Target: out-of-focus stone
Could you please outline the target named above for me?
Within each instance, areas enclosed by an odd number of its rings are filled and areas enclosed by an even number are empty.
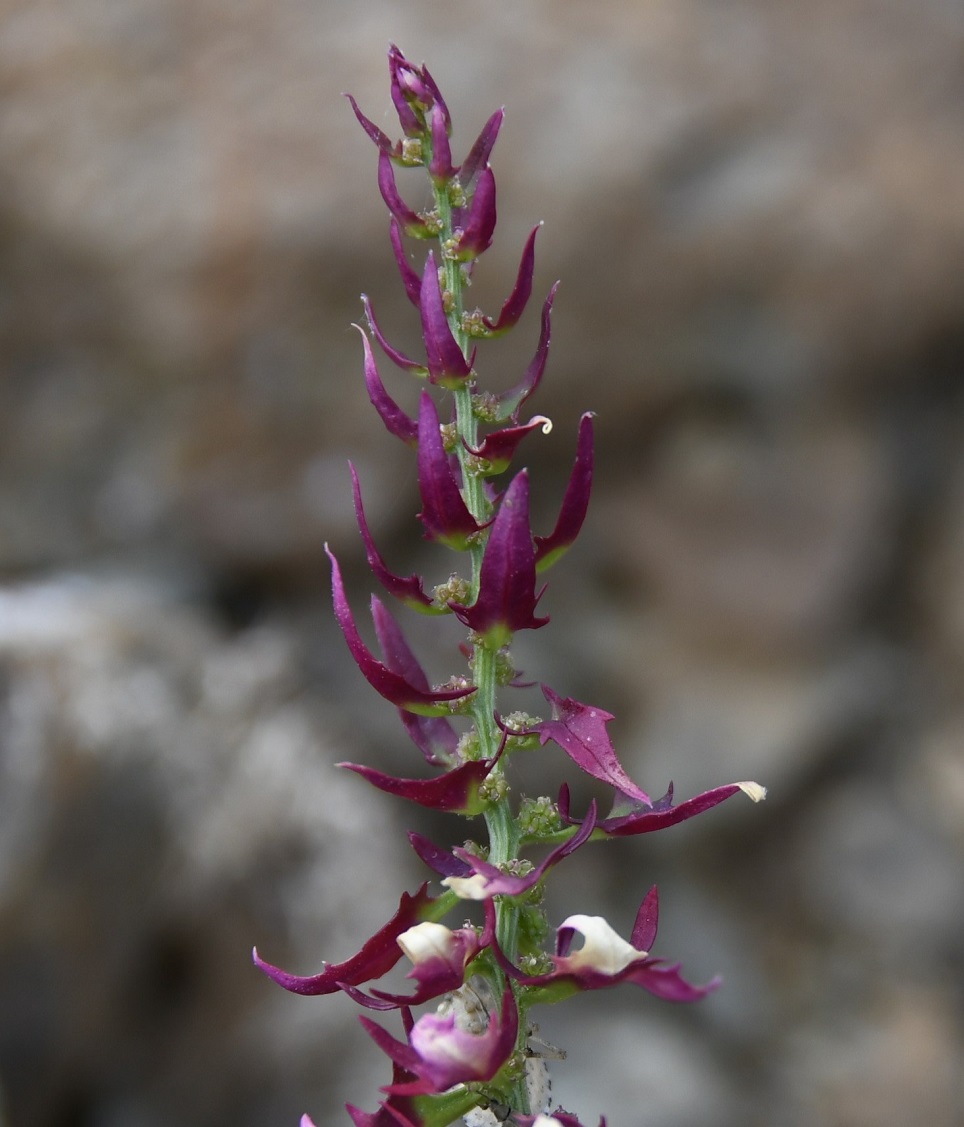
[[[505,227],[477,282],[479,299],[491,308],[505,295],[524,232],[542,218],[539,287],[562,275],[548,405],[594,376],[590,406],[610,414],[627,457],[653,416],[682,395],[725,389],[758,400],[825,410],[827,393],[860,403],[916,372],[918,356],[961,321],[964,149],[956,85],[963,28],[955,4],[936,0],[907,9],[825,1],[806,5],[648,5],[628,18],[623,3],[494,3],[464,49],[465,12],[418,0],[399,29],[393,5],[372,5],[363,18],[338,4],[138,1],[127,5],[73,0],[53,20],[42,6],[15,0],[3,16],[2,255],[10,295],[0,315],[0,337],[10,357],[0,475],[14,515],[2,562],[13,569],[177,537],[218,564],[282,570],[319,561],[321,540],[348,520],[324,486],[317,460],[382,439],[367,422],[353,321],[361,289],[371,292],[392,331],[417,348],[417,328],[394,276],[371,149],[340,93],[350,87],[376,121],[390,128],[382,45],[404,31],[402,48],[429,60],[455,111],[462,150],[495,105],[510,106],[496,158]]]
[[[938,958],[954,949],[964,923],[964,886],[960,880],[960,859],[926,810],[914,810],[914,798],[895,794],[879,782],[863,779],[848,783],[816,799],[800,824],[799,869],[794,880],[810,903],[813,916],[836,935],[853,934],[873,943],[874,956],[894,971],[913,962],[916,954],[926,961],[935,952]]]
[[[834,646],[860,623],[893,561],[896,511],[894,488],[880,440],[862,426],[827,420],[815,428],[789,418],[714,417],[711,406],[705,418],[681,418],[644,457],[635,474],[627,472],[623,486],[602,498],[602,534],[612,541],[611,553],[629,573],[639,573],[655,614],[698,646],[729,652],[786,654]]]
[[[0,1066],[14,1119],[25,1126],[67,1121],[261,1123],[269,1104],[292,1121],[310,1102],[323,1119],[338,1112],[343,1070],[364,1039],[344,1004],[320,1005],[311,1010],[259,976],[249,958],[256,941],[266,957],[308,972],[349,955],[387,918],[407,881],[390,835],[391,813],[359,780],[333,768],[345,738],[322,705],[307,700],[292,636],[271,624],[229,636],[162,588],[117,576],[95,580],[75,575],[0,591],[0,998]]]
[[[593,1123],[603,1111],[609,1123],[637,1123],[643,1107],[646,1122],[657,1127],[677,1127],[696,1122],[735,1122],[739,1114],[740,1096],[721,1076],[716,1062],[687,1030],[675,1029],[662,1022],[651,1023],[641,1014],[601,1008],[579,1021],[563,1021],[551,1027],[550,1040],[570,1049],[566,1063],[549,1065],[553,1078],[553,1096],[560,1106],[579,1114],[580,1122]],[[602,1050],[589,1056],[582,1047],[591,1044]]]
[[[955,1127],[964,1109],[964,1095],[956,1051],[956,1022],[945,994],[883,983],[877,996],[842,1018],[834,1031],[823,1028],[800,1031],[788,1057],[782,1099],[788,1110],[779,1121],[802,1125],[815,1121],[835,1127],[899,1127],[919,1117],[937,1127]]]

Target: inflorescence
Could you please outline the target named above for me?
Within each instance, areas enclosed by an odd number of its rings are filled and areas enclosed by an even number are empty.
[[[564,1055],[539,1041],[530,1013],[534,1006],[627,982],[674,1002],[699,1000],[719,983],[692,986],[676,966],[649,954],[657,935],[657,888],[645,893],[627,941],[599,916],[572,914],[557,927],[551,953],[545,949],[551,929],[541,904],[542,886],[550,871],[587,843],[659,830],[695,816],[741,791],[758,802],[766,791],[753,782],[725,784],[674,806],[672,789],[655,801],[624,772],[606,730],[611,714],[543,687],[549,719],[501,709],[499,699],[518,685],[509,647],[517,631],[542,629],[540,578],[572,545],[586,516],[593,472],[593,415],[586,412],[579,421],[575,459],[555,526],[546,536],[530,530],[528,469],[520,469],[501,486],[524,437],[552,425],[539,414],[520,424],[520,412],[541,382],[548,358],[555,285],[544,300],[536,352],[518,384],[500,392],[480,389],[476,361],[479,345],[514,328],[531,296],[537,225],[524,245],[514,286],[495,318],[465,306],[466,290],[477,259],[489,248],[496,224],[496,181],[489,161],[504,118],[502,109],[490,116],[461,166],[452,163],[450,111],[426,67],[415,67],[392,45],[388,55],[392,97],[403,136],[394,142],[349,99],[356,117],[378,151],[378,187],[390,212],[390,240],[405,291],[420,317],[425,356],[413,360],[386,340],[369,299],[362,297],[369,332],[361,331],[365,388],[388,432],[415,449],[424,536],[459,553],[464,566],[432,591],[418,575],[400,577],[389,570],[367,524],[358,474],[351,468],[356,517],[370,568],[389,597],[425,615],[453,615],[467,630],[467,665],[441,685],[432,686],[386,604],[373,595],[371,611],[380,658],[364,642],[349,606],[338,561],[330,550],[334,612],[353,658],[372,687],[397,708],[407,735],[433,772],[429,778],[395,777],[353,762],[340,764],[381,790],[421,805],[485,822],[487,843],[446,849],[413,832],[409,842],[444,890],[432,896],[428,880],[413,894],[403,893],[391,918],[351,958],[301,978],[253,956],[258,967],[285,989],[310,996],[343,991],[369,1011],[400,1010],[404,1041],[364,1015],[363,1027],[392,1062],[392,1079],[376,1112],[346,1107],[355,1127],[443,1127],[462,1118],[467,1127],[581,1127],[575,1114],[551,1108],[547,1059]],[[612,791],[612,810],[601,818],[593,801],[581,815],[574,810],[565,784],[557,797],[514,798],[507,783],[512,757],[521,751],[551,744],[582,771]],[[394,402],[382,382],[370,337],[395,366],[424,382],[415,419]],[[431,183],[432,207],[416,212],[405,202],[395,182],[396,167],[422,167]],[[372,986],[406,956],[412,989],[401,995]],[[430,244],[419,274],[406,253],[406,238]],[[479,903],[480,922],[451,927],[439,922],[452,915],[464,922],[469,901]],[[548,850],[538,864],[521,855],[533,845]]]

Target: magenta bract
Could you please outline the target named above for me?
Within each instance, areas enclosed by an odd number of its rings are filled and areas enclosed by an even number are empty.
[[[429,681],[396,621],[377,598],[373,598],[371,609],[377,638],[388,668],[400,675],[411,685],[423,692],[431,691]],[[400,709],[398,714],[412,741],[422,753],[427,763],[436,766],[453,766],[458,739],[458,735],[447,716],[431,716]]]
[[[496,184],[494,174],[487,166],[480,174],[464,223],[462,235],[458,239],[456,257],[462,262],[478,257],[491,245],[497,217],[496,204]]]
[[[542,379],[548,358],[551,335],[551,311],[558,286],[557,282],[551,289],[542,308],[540,336],[535,354],[520,382],[512,388],[496,397],[499,407],[498,417],[501,422],[511,418],[515,423],[518,419],[518,412],[529,397],[534,393]]]
[[[363,507],[359,480],[354,465],[349,463],[353,486],[353,496],[357,522],[365,546],[367,559],[369,566],[378,580],[389,593],[407,605],[423,613],[443,613],[444,608],[437,607],[425,592],[420,577],[414,575],[407,577],[399,577],[389,571],[375,545],[366,520]]]
[[[488,318],[483,318],[483,322],[491,335],[496,336],[506,332],[516,324],[523,314],[531,294],[534,270],[535,240],[541,223],[531,231],[523,250],[515,284],[511,293],[502,306],[498,318],[494,321]]]
[[[450,603],[453,612],[464,624],[481,636],[489,647],[496,650],[507,643],[517,630],[541,628],[549,621],[548,617],[536,618],[534,612],[542,592],[536,593],[535,553],[529,524],[528,473],[523,469],[513,480],[503,497],[488,537],[482,560],[478,599],[469,608]]]
[[[430,383],[452,390],[462,385],[472,372],[472,361],[466,359],[450,328],[443,301],[438,274],[433,252],[429,252],[423,273],[420,290],[420,308],[423,334]]]
[[[504,109],[500,109],[490,116],[470,150],[460,169],[460,182],[465,192],[470,193],[481,170],[487,166],[504,118]]]
[[[362,640],[354,621],[345,593],[339,565],[326,544],[325,550],[331,560],[333,600],[335,614],[353,658],[363,674],[377,692],[399,708],[429,716],[445,715],[449,710],[448,703],[467,696],[474,691],[474,687],[436,691],[426,691],[413,684],[386,664],[377,660]]]
[[[546,570],[561,558],[576,539],[581,529],[587,513],[592,484],[594,460],[592,413],[588,412],[581,417],[577,443],[577,453],[554,530],[546,537],[535,536],[536,563],[537,571]]]
[[[548,686],[542,685],[543,693],[552,706],[553,718],[534,726],[532,730],[538,732],[542,745],[551,740],[558,744],[581,769],[593,777],[612,786],[620,792],[645,805],[652,805],[649,796],[633,783],[622,767],[606,731],[606,725],[615,717],[604,710],[567,698],[560,697]]]
[[[445,452],[439,427],[438,413],[430,395],[423,390],[420,400],[418,427],[418,478],[423,507],[418,516],[424,526],[426,537],[440,542],[456,550],[465,550],[471,538],[481,529],[466,506],[461,494],[458,481],[449,455]]]
[[[474,455],[488,464],[488,468],[484,471],[487,476],[496,476],[507,469],[518,446],[529,433],[538,427],[542,427],[543,433],[548,433],[552,423],[544,416],[535,416],[526,424],[514,427],[504,428],[487,435],[479,447],[474,448],[465,443],[466,448]]]
[[[292,992],[307,995],[334,994],[346,984],[356,985],[381,977],[395,966],[403,954],[396,941],[398,936],[419,922],[433,920],[436,903],[427,893],[427,882],[413,895],[403,892],[397,911],[388,922],[365,943],[356,955],[339,964],[327,964],[321,973],[311,976],[295,976],[262,960],[256,949],[252,952],[255,964],[277,983]]]
[[[442,775],[428,780],[396,778],[366,766],[345,762],[336,764],[360,775],[378,789],[412,801],[424,807],[472,816],[482,812],[486,805],[479,795],[479,787],[491,770],[492,760],[482,760],[464,764]]]
[[[447,129],[448,124],[441,105],[437,103],[429,110],[430,131],[432,146],[432,153],[428,168],[430,175],[437,185],[443,185],[453,178],[455,171],[452,165]]]
[[[714,788],[674,806],[672,783],[665,795],[655,802],[643,803],[618,789],[611,814],[596,824],[596,835],[609,837],[632,836],[664,829],[706,812],[740,791],[758,803],[765,795],[765,791],[755,783],[739,782]],[[563,783],[559,798],[559,811],[564,821],[570,824],[579,824],[570,815],[569,787]]]
[[[387,152],[381,150],[379,154],[378,173],[378,184],[383,198],[391,213],[406,234],[413,237],[424,238],[430,237],[431,229],[422,217],[405,203],[398,191],[393,168],[393,161]]]
[[[361,327],[356,325],[363,338],[365,383],[369,398],[389,432],[413,447],[417,445],[417,423],[407,415],[387,393],[381,380],[368,338]],[[369,322],[371,325],[371,315],[369,310]]]
[[[418,308],[420,300],[421,278],[407,258],[402,240],[402,229],[396,218],[392,216],[390,223],[390,239],[396,261],[406,294],[411,302]]]

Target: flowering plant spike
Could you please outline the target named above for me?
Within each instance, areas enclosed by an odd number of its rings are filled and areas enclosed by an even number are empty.
[[[392,366],[422,382],[416,414],[409,415],[386,390],[369,335],[362,331],[364,385],[388,432],[414,448],[424,536],[461,560],[448,581],[431,588],[419,575],[400,577],[388,569],[366,519],[358,474],[350,471],[359,531],[369,566],[389,600],[419,613],[453,618],[468,631],[460,652],[469,662],[433,687],[386,603],[374,596],[370,605],[380,657],[364,641],[346,595],[337,559],[329,548],[335,616],[362,677],[396,708],[417,755],[400,758],[397,776],[355,763],[338,764],[389,795],[472,820],[476,841],[449,850],[412,831],[411,846],[439,881],[433,892],[429,881],[384,910],[387,922],[352,955],[306,976],[291,974],[254,955],[257,967],[288,991],[308,995],[344,992],[365,1010],[400,1013],[402,1039],[365,1015],[364,1030],[391,1061],[391,1075],[373,1112],[346,1105],[355,1127],[440,1127],[461,1121],[468,1127],[582,1127],[576,1113],[552,1107],[547,1058],[564,1056],[537,1040],[531,1010],[581,992],[627,984],[677,1003],[701,998],[719,984],[692,985],[676,965],[653,954],[659,903],[655,886],[644,896],[628,939],[599,915],[576,911],[556,927],[554,949],[545,949],[552,929],[541,906],[542,885],[557,866],[590,842],[651,832],[694,816],[741,792],[758,802],[766,793],[757,783],[729,783],[674,805],[672,787],[655,802],[626,772],[606,731],[611,714],[542,685],[550,713],[545,719],[513,710],[502,701],[521,686],[509,653],[515,633],[545,627],[542,578],[577,538],[588,506],[593,466],[593,415],[587,411],[580,420],[573,468],[554,529],[537,535],[530,526],[530,487],[538,488],[537,476],[517,464],[525,439],[552,426],[542,415],[520,424],[518,411],[539,387],[548,359],[555,285],[543,301],[535,354],[525,373],[507,388],[484,389],[476,364],[478,346],[517,327],[533,291],[536,225],[526,241],[510,294],[494,314],[467,308],[466,293],[476,261],[492,244],[496,223],[496,181],[489,160],[504,120],[502,109],[491,115],[460,166],[453,163],[451,115],[433,78],[392,46],[389,52],[390,91],[402,135],[394,141],[369,119],[349,95],[352,111],[378,151],[376,183],[390,213],[390,244],[405,293],[417,308],[425,358],[410,358],[386,340],[367,297],[362,299],[370,336]],[[609,814],[575,810],[565,783],[558,798],[513,796],[509,784],[514,756],[540,747],[612,794]],[[432,204],[418,209],[403,196],[395,170],[423,168]],[[407,957],[409,988],[387,990],[374,984]],[[531,846],[543,847],[537,863],[524,856]]]

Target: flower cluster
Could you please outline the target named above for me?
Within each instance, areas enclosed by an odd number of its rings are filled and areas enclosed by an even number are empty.
[[[496,223],[496,182],[489,161],[503,121],[501,109],[490,117],[461,165],[452,163],[450,112],[427,68],[413,66],[394,45],[389,52],[391,94],[403,135],[393,141],[349,99],[357,119],[378,150],[378,186],[390,213],[390,237],[402,284],[419,315],[425,356],[412,358],[386,340],[370,301],[363,297],[368,332],[361,329],[365,389],[389,433],[415,449],[424,536],[460,554],[462,569],[431,591],[420,576],[396,576],[382,558],[366,519],[359,476],[351,468],[357,524],[371,570],[389,597],[425,615],[452,615],[467,629],[466,665],[442,685],[432,685],[392,614],[377,596],[370,603],[378,655],[365,643],[347,598],[338,561],[330,550],[334,612],[354,661],[373,689],[397,708],[406,733],[430,769],[429,777],[395,777],[361,764],[341,764],[381,790],[427,807],[484,820],[488,842],[446,849],[412,832],[412,849],[440,880],[441,891],[404,893],[390,919],[350,958],[302,978],[254,957],[259,968],[289,991],[311,996],[343,991],[368,1011],[400,1011],[403,1040],[364,1015],[363,1027],[392,1063],[392,1079],[376,1112],[347,1108],[355,1127],[441,1127],[461,1119],[471,1127],[509,1122],[524,1127],[580,1127],[574,1114],[549,1108],[547,1049],[536,1037],[530,1009],[581,992],[629,983],[672,1002],[697,1000],[718,984],[691,985],[674,965],[650,954],[656,938],[658,903],[655,886],[644,897],[627,941],[599,916],[573,914],[557,927],[553,952],[546,952],[550,926],[540,905],[541,887],[551,869],[589,842],[651,832],[695,816],[741,791],[757,802],[765,793],[756,783],[730,783],[674,806],[672,789],[655,801],[627,776],[606,731],[611,714],[542,687],[550,718],[503,711],[498,697],[519,685],[509,649],[516,632],[542,628],[540,576],[566,552],[584,524],[593,472],[593,415],[586,412],[579,422],[574,463],[554,528],[543,536],[530,530],[529,473],[524,467],[503,483],[524,437],[552,425],[541,415],[520,423],[520,411],[539,386],[547,363],[555,285],[544,300],[535,354],[519,381],[507,390],[483,391],[475,366],[478,345],[515,327],[531,299],[537,226],[523,247],[514,286],[495,317],[466,307],[465,297],[476,261],[491,244]],[[579,816],[564,785],[558,798],[513,799],[507,780],[514,755],[550,743],[612,794],[612,809],[601,817],[594,802]],[[394,366],[424,382],[415,418],[398,405],[383,384],[371,339]],[[398,190],[396,169],[424,168],[432,193],[431,207],[415,211]],[[401,994],[373,986],[405,956],[411,961],[411,988]],[[471,901],[480,919],[452,928],[440,922],[454,912],[462,921]],[[417,269],[408,254],[406,239],[430,244]],[[522,855],[532,846],[545,847],[537,864]]]

